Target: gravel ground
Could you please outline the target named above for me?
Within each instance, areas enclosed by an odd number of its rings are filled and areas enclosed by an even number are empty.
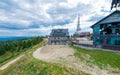
[[[69,46],[57,45],[53,45],[51,46],[45,46],[41,48],[38,48],[33,54],[33,55],[35,58],[47,61],[50,61],[58,59],[62,57],[66,57],[70,55],[73,55],[74,54],[74,50],[68,47]]]
[[[91,64],[85,61],[88,60],[89,60],[90,57],[87,53],[85,57],[87,59],[84,61],[82,61],[78,58],[74,56],[75,50],[74,50],[68,46],[58,45],[47,45],[49,46],[45,46],[41,48],[39,48],[33,53],[33,57],[34,57],[41,60],[52,63],[58,63],[64,65],[64,66],[73,68],[73,69],[78,71],[82,71],[86,73],[88,73],[92,75],[120,75],[118,74],[112,74],[110,71],[101,69],[97,66],[93,64]]]

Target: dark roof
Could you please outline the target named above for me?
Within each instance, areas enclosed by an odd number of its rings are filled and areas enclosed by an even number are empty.
[[[68,29],[52,29],[52,31],[50,35],[51,36],[60,37],[69,36],[69,34]]]
[[[110,16],[115,13],[119,13],[118,12],[120,13],[120,10],[117,10],[113,12],[107,16],[102,19],[91,26],[92,29],[93,27],[94,26],[104,20]]]

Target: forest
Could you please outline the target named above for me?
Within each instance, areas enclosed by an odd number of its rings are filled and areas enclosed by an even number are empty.
[[[41,37],[33,37],[31,38],[25,39],[10,41],[1,41],[0,44],[0,56],[5,54],[7,52],[13,53],[14,52],[19,52],[24,51],[28,48],[30,48],[30,47],[39,43],[43,40]]]

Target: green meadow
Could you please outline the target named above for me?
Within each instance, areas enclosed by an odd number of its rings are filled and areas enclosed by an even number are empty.
[[[74,48],[76,51],[75,55],[74,53],[75,56],[80,58],[82,60],[86,60],[88,55],[89,57],[87,61],[88,62],[92,63],[99,66],[101,68],[105,68],[109,66],[113,67],[114,68],[119,68],[120,70],[120,52],[105,51],[101,50],[91,50],[77,47],[73,46],[71,47]]]

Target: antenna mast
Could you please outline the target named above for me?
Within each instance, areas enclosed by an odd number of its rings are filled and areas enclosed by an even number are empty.
[[[78,12],[78,22],[76,32],[79,32],[81,30],[80,25],[80,16]]]

